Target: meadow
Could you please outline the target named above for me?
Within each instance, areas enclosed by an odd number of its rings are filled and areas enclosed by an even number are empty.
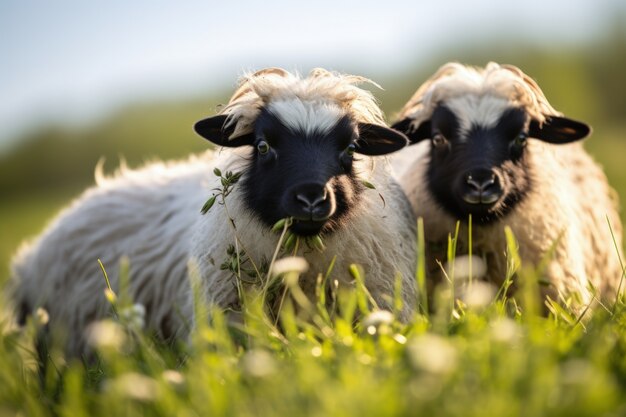
[[[433,415],[442,416],[626,416],[626,298],[617,298],[580,317],[555,306],[548,316],[540,315],[537,293],[542,271],[520,263],[511,244],[511,261],[526,282],[516,300],[501,294],[493,300],[455,299],[446,285],[436,293],[436,311],[419,313],[406,325],[389,315],[373,310],[360,283],[365,272],[354,266],[355,290],[333,294],[336,310],[327,311],[321,298],[314,305],[301,302],[293,285],[295,270],[283,276],[288,300],[279,317],[269,317],[264,311],[262,297],[252,288],[247,292],[242,324],[231,326],[222,312],[213,311],[212,320],[200,321],[190,344],[162,345],[142,328],[141,314],[121,288],[109,293],[112,306],[110,318],[101,323],[101,332],[109,337],[92,340],[97,356],[84,361],[66,358],[54,346],[40,362],[36,334],[46,321],[45,312],[32,318],[24,330],[16,330],[5,307],[0,315],[0,416],[266,416],[329,416]],[[105,172],[113,172],[123,158],[132,167],[153,159],[181,158],[208,146],[191,132],[192,123],[213,111],[228,96],[226,91],[209,99],[135,104],[87,127],[43,126],[0,158],[0,286],[7,284],[9,259],[23,239],[37,234],[59,209],[93,182],[94,167],[103,157]],[[626,199],[626,125],[623,112],[626,107],[624,37],[621,32],[597,45],[556,55],[540,50],[504,50],[467,56],[460,50],[454,59],[483,65],[489,59],[517,64],[538,81],[555,107],[569,116],[590,122],[595,131],[585,146],[603,166],[615,191]],[[391,116],[442,60],[406,74],[396,74],[377,95]],[[199,315],[206,316],[205,306],[197,305]]]
[[[21,331],[10,327],[4,316],[0,344],[0,415],[49,416],[337,416],[426,415],[449,416],[623,416],[626,412],[626,305],[623,297],[599,307],[593,314],[577,317],[556,306],[547,317],[540,314],[538,291],[542,271],[520,265],[513,239],[508,247],[511,263],[524,282],[517,301],[501,294],[493,300],[481,296],[480,283],[469,281],[465,298],[452,298],[452,287],[446,284],[436,293],[436,311],[415,315],[408,325],[398,322],[392,313],[373,310],[363,283],[363,272],[356,265],[350,268],[356,283],[352,290],[330,292],[330,304],[321,290],[315,304],[302,297],[297,284],[298,267],[290,267],[290,259],[283,260],[281,280],[285,289],[283,307],[277,318],[265,314],[262,288],[248,287],[245,291],[242,319],[235,324],[220,311],[211,311],[211,320],[200,320],[188,344],[162,345],[142,329],[141,309],[134,306],[123,285],[106,293],[111,303],[111,316],[97,324],[97,332],[88,339],[98,355],[82,360],[66,359],[58,349],[45,347],[42,362],[36,352],[43,349],[36,336],[47,320],[45,312],[37,313]],[[206,308],[197,301],[196,317],[207,317]],[[319,278],[319,289],[333,276],[331,267],[326,276]],[[419,307],[432,300],[415,300]]]

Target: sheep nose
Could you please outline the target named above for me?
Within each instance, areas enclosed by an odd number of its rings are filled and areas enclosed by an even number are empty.
[[[313,208],[323,203],[327,198],[327,191],[325,188],[321,194],[316,191],[312,192],[306,192],[306,191],[296,194],[296,200],[303,204],[304,207],[309,208]]]
[[[502,195],[503,191],[498,178],[494,172],[490,170],[476,170],[465,175],[465,181],[463,195],[463,200],[469,204],[477,204],[490,205],[496,202]]]
[[[495,184],[496,180],[495,174],[491,173],[488,177],[481,178],[477,176],[475,177],[470,174],[467,175],[466,179],[466,183],[472,188],[477,191],[481,192],[486,189]]]
[[[298,186],[293,190],[294,202],[291,215],[297,219],[302,220],[325,221],[334,213],[335,208],[333,203],[332,192],[325,184],[319,183],[308,183]]]

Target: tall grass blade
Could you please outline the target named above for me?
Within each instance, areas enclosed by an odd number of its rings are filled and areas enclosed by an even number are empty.
[[[429,311],[426,280],[425,245],[424,226],[423,219],[419,218],[417,221],[417,249],[416,247],[417,263],[416,274],[415,278],[417,282],[418,292],[418,308],[421,313],[427,316]]]

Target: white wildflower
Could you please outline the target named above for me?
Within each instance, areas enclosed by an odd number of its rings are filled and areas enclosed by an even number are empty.
[[[366,316],[362,323],[363,327],[369,335],[373,335],[380,332],[384,329],[388,329],[391,324],[393,323],[394,317],[392,313],[386,310],[377,310],[372,312]]]
[[[244,355],[241,362],[243,371],[251,376],[260,378],[268,376],[276,372],[276,364],[274,358],[266,351],[259,349],[253,349]]]
[[[479,257],[474,255],[470,256],[467,255],[463,256],[457,256],[453,262],[447,262],[445,265],[445,271],[448,276],[456,281],[465,281],[472,277],[472,279],[483,277],[487,271],[487,267],[485,261]]]
[[[168,369],[163,372],[162,375],[163,380],[167,382],[169,384],[174,386],[178,386],[182,385],[185,381],[185,378],[183,374],[177,371]]]
[[[304,258],[295,256],[288,257],[282,258],[274,262],[271,272],[271,276],[276,276],[292,272],[294,273],[301,274],[307,271],[309,266],[307,261]]]
[[[35,312],[34,317],[37,325],[40,326],[45,326],[49,321],[49,315],[46,309],[39,307]]]
[[[114,390],[117,394],[140,401],[152,401],[157,398],[159,388],[157,383],[154,379],[138,373],[130,372],[132,373],[125,373],[108,384],[107,389]]]
[[[312,348],[311,351],[312,356],[317,357],[321,357],[323,352],[321,347],[320,346],[316,346]]]
[[[131,328],[137,330],[142,330],[145,326],[145,318],[146,312],[145,307],[141,304],[137,303],[127,308],[122,309],[119,313],[121,319],[125,323]]]
[[[460,299],[471,309],[478,309],[486,307],[493,301],[496,294],[496,287],[489,283],[482,281],[478,281],[470,283],[464,285],[458,290]]]
[[[505,317],[502,317],[497,319],[490,324],[491,330],[492,338],[497,341],[507,343],[513,343],[517,342],[520,338],[521,334],[521,330],[519,325],[513,320]]]
[[[109,348],[118,350],[123,346],[126,340],[126,335],[122,327],[118,324],[110,320],[103,320],[91,324],[86,331],[87,340],[90,345],[96,348],[105,349]]]
[[[407,349],[411,363],[418,369],[434,374],[447,374],[454,370],[457,360],[457,353],[453,345],[442,337],[430,334],[427,334],[413,340],[408,344]]]

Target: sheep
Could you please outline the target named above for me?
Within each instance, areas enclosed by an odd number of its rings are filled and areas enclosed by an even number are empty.
[[[289,231],[303,240],[296,253],[308,260],[309,268],[299,282],[306,296],[313,297],[318,274],[324,273],[336,257],[330,282],[342,287],[354,285],[348,270],[351,263],[363,266],[366,286],[379,308],[392,309],[397,274],[401,274],[403,307],[397,315],[405,322],[410,316],[416,298],[412,269],[415,264],[415,242],[414,218],[409,203],[398,184],[391,177],[386,159],[374,157],[394,152],[409,143],[405,135],[386,126],[382,114],[372,94],[356,85],[370,80],[315,68],[306,78],[274,67],[245,75],[228,104],[218,114],[195,123],[195,132],[222,148],[178,162],[151,164],[138,170],[123,169],[110,179],[97,174],[97,183],[64,210],[34,242],[22,246],[12,262],[13,297],[22,319],[41,306],[49,312],[51,326],[63,327],[67,335],[66,351],[72,356],[90,352],[86,335],[90,324],[110,314],[110,307],[104,296],[105,283],[97,259],[101,258],[115,287],[118,283],[120,257],[128,256],[130,268],[130,292],[135,302],[145,307],[145,326],[165,339],[187,337],[190,325],[196,322],[188,277],[192,270],[199,274],[201,295],[209,304],[226,309],[239,307],[240,277],[221,266],[235,250],[244,250],[241,268],[267,264],[275,254],[280,234],[271,229],[282,218],[293,218]],[[217,199],[224,177],[235,178],[224,200]],[[326,250],[303,243],[321,236]]]
[[[454,63],[444,65],[422,85],[402,109],[393,127],[407,134],[414,145],[399,153],[393,163],[400,183],[408,196],[417,217],[423,217],[432,287],[441,280],[448,235],[454,235],[457,219],[462,222],[458,249],[468,250],[468,218],[473,222],[472,250],[488,264],[485,280],[500,287],[507,274],[505,227],[509,226],[517,240],[522,261],[538,267],[545,258],[550,259],[544,273],[547,282],[540,293],[578,312],[590,303],[597,293],[605,297],[615,295],[623,273],[619,261],[622,245],[622,227],[618,213],[618,200],[601,169],[578,142],[590,133],[589,125],[564,117],[552,107],[536,82],[517,67],[490,62],[485,68],[476,68]],[[615,248],[607,218],[610,222],[619,252]]]
[[[351,285],[352,278],[347,273],[350,263],[360,264],[365,272],[365,284],[379,308],[391,309],[396,272],[401,274],[403,309],[398,313],[401,320],[408,321],[415,303],[416,291],[412,270],[415,266],[415,220],[409,204],[400,187],[392,178],[387,163],[372,158],[402,149],[408,142],[406,136],[385,126],[382,114],[371,94],[354,85],[367,79],[315,69],[305,78],[277,69],[268,69],[246,77],[221,114],[198,122],[195,131],[217,145],[228,148],[245,148],[243,155],[236,151],[225,153],[225,159],[218,165],[222,171],[243,172],[241,183],[228,197],[227,204],[213,206],[210,217],[199,223],[192,245],[192,257],[198,260],[198,269],[205,285],[209,304],[239,308],[238,282],[219,269],[219,257],[226,253],[229,245],[239,242],[245,247],[246,255],[258,264],[271,261],[277,242],[277,235],[270,230],[276,222],[287,217],[295,219],[290,231],[301,236],[322,235],[327,249],[321,252],[302,247],[299,252],[309,263],[310,269],[301,276],[300,284],[305,294],[314,297],[317,275],[325,272],[335,256],[334,275],[340,286]],[[376,190],[368,190],[363,182],[374,184]],[[236,219],[234,229],[228,218]]]

